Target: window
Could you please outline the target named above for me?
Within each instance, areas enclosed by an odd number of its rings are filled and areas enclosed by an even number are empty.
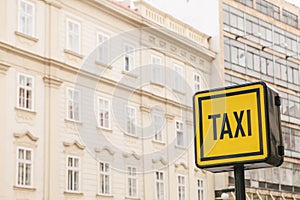
[[[200,200],[204,200],[204,183],[203,179],[197,179],[197,199]]]
[[[155,114],[153,116],[153,125],[154,137],[154,141],[163,142],[163,135],[162,131],[163,125],[163,117],[161,115]]]
[[[137,176],[136,169],[137,168],[133,167],[128,166],[127,168],[128,174],[127,187],[128,185],[127,191],[127,195],[130,197],[137,197]]]
[[[106,99],[99,97],[98,100],[98,123],[99,127],[107,129],[110,129],[110,102]]]
[[[176,145],[179,146],[184,146],[184,136],[183,127],[183,123],[179,121],[175,121],[176,135]]]
[[[134,49],[133,47],[129,45],[126,45],[124,46],[125,50],[124,48],[125,53],[124,58],[124,71],[131,71],[134,67]]]
[[[280,15],[279,11],[279,7],[274,5],[274,4],[271,3],[264,0],[257,0],[256,2],[256,6],[257,10],[261,12],[278,20]]]
[[[152,72],[152,81],[156,83],[162,84],[163,80],[162,69],[162,61],[161,57],[153,55],[151,56]]]
[[[126,116],[126,130],[127,134],[134,135],[136,135],[136,127],[135,129],[136,121],[136,109],[134,107],[128,106],[126,108],[127,115]]]
[[[98,33],[97,36],[97,41],[98,45],[97,50],[98,50],[97,55],[97,60],[105,64],[108,64],[109,60],[108,61],[109,55],[108,57],[109,53],[109,49],[108,36],[102,33]]]
[[[72,88],[67,88],[67,119],[77,121],[81,120],[80,119],[80,94],[78,90],[70,89]]]
[[[80,174],[80,161],[78,157],[70,156],[68,156],[67,159],[67,191],[78,192],[79,192]]]
[[[283,9],[282,11],[283,21],[284,22],[287,24],[297,28],[298,26],[298,16],[288,11]]]
[[[110,165],[109,163],[99,162],[99,193],[102,194],[109,195],[111,194],[111,190],[110,188],[111,184],[110,171]]]
[[[166,199],[164,197],[164,173],[160,171],[156,171],[158,172],[155,172],[155,199],[158,200],[162,200]]]
[[[178,200],[185,200],[186,198],[185,199],[186,194],[185,193],[185,176],[181,175],[179,175],[177,176],[178,192]]]
[[[194,92],[196,92],[200,90],[201,88],[201,87],[200,80],[201,82],[200,75],[198,74],[194,74]]]
[[[249,7],[253,7],[253,0],[236,0],[236,1],[241,3]]]
[[[67,45],[67,49],[77,53],[80,53],[80,24],[77,22],[69,19],[68,18],[66,22],[67,24],[67,34],[66,32],[67,39],[66,37]]]
[[[23,74],[18,74],[18,104],[17,102],[18,108],[20,108],[32,111],[33,109],[33,96],[34,82],[33,77]]]
[[[32,187],[33,185],[32,181],[33,179],[33,154],[32,149],[25,148],[21,147],[18,147],[17,150],[17,186],[28,187]]]
[[[174,66],[174,72],[175,70],[174,77],[174,89],[178,91],[183,91],[183,67],[176,64]]]
[[[35,9],[34,4],[29,2],[30,1],[23,0],[19,0],[19,4],[18,19],[18,31],[25,34],[30,36],[34,36],[34,29],[35,23],[34,19],[35,17]]]

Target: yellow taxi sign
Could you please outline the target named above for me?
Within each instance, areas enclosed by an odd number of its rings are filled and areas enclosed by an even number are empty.
[[[279,106],[275,104],[275,98],[280,96],[268,87],[262,82],[224,88],[207,91],[199,92],[194,95],[194,109],[196,165],[201,168],[206,168],[211,171],[215,172],[224,171],[231,171],[234,164],[240,163],[247,164],[245,168],[255,168],[281,164],[283,159],[282,152],[282,144],[280,122]],[[274,131],[270,132],[269,115],[269,107],[277,109],[276,113],[271,113],[272,117],[279,121],[279,128],[274,128]],[[275,145],[270,143],[270,134],[275,134],[276,140]],[[270,107],[269,97],[274,98],[273,103]],[[277,152],[275,154],[273,148]]]

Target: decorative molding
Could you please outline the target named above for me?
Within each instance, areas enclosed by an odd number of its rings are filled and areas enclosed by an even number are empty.
[[[46,86],[51,87],[51,86],[56,88],[60,87],[63,82],[63,81],[60,80],[60,79],[50,76],[45,76],[44,75],[43,80]]]
[[[1,74],[5,75],[8,70],[11,66],[9,64],[2,61],[0,61],[0,74]]]
[[[23,133],[14,133],[14,137],[17,139],[20,139],[26,136],[27,137],[32,141],[35,142],[37,142],[39,138],[34,136],[28,131],[27,131]]]
[[[16,114],[16,121],[19,123],[26,123],[32,125],[34,125],[34,121],[36,113],[35,111],[32,111],[16,107],[15,106]]]
[[[115,150],[114,152],[109,146],[105,146],[102,148],[96,148],[93,150],[97,153],[100,153],[104,151],[106,151],[111,155],[113,156],[115,154]]]
[[[153,36],[149,36],[149,41],[154,44],[155,42],[155,37]]]
[[[168,120],[172,120],[176,117],[173,115],[168,113],[166,114],[165,115],[166,119]]]
[[[85,149],[85,146],[80,144],[76,139],[73,143],[63,142],[63,144],[65,147],[69,147],[76,146],[78,149],[83,150]]]
[[[64,191],[64,195],[68,195],[72,196],[70,195],[75,196],[82,196],[85,194],[81,192],[74,192],[68,191]]]
[[[52,0],[43,0],[45,3],[57,8],[60,9],[62,8],[62,6],[59,2]]]
[[[161,47],[166,47],[166,42],[162,41],[159,42],[159,43]]]
[[[208,172],[202,169],[194,168],[195,173],[200,173],[200,172],[204,174],[206,174]]]
[[[156,159],[153,158],[152,160],[152,164],[153,162],[154,164],[160,162],[164,165],[167,165],[168,162],[162,157],[160,157]]]
[[[174,46],[172,46],[170,47],[171,51],[175,51],[174,52],[178,49]]]
[[[186,121],[186,125],[193,126],[193,121],[188,119]]]
[[[135,153],[137,152],[132,151],[132,153],[123,153],[123,157],[125,158],[129,158],[131,156],[135,158],[136,160],[140,160],[141,158],[141,156],[137,154]]]
[[[143,112],[150,113],[151,112],[151,108],[148,107],[144,105],[141,105],[140,107],[140,111]]]
[[[186,171],[188,168],[188,167],[185,163],[181,162],[176,164],[175,163],[175,168],[179,168],[181,165]]]

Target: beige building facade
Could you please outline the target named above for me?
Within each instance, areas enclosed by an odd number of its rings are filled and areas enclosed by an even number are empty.
[[[0,87],[3,95],[0,99],[1,120],[0,133],[1,142],[0,153],[2,160],[0,167],[0,199],[7,200],[14,199],[18,200],[99,199],[115,200],[130,199],[161,200],[166,199],[189,200],[187,199],[209,200],[215,198],[214,190],[215,180],[213,174],[196,168],[194,164],[193,129],[192,94],[197,90],[210,88],[210,79],[220,83],[223,79],[211,74],[216,54],[210,48],[210,37],[141,1],[135,4],[135,10],[115,1],[105,0],[67,1],[51,0],[2,0],[0,5]]]
[[[285,160],[282,166],[278,168],[270,168],[245,171],[246,181],[247,199],[300,199],[299,191],[300,181],[299,143],[300,133],[300,82],[299,51],[300,31],[299,21],[300,9],[294,5],[280,0],[220,0],[221,7],[221,44],[224,54],[225,85],[232,85],[250,82],[260,81],[264,81],[271,87],[278,91],[281,97],[281,112],[283,140],[285,148]],[[233,173],[221,174],[216,176],[216,180],[226,180],[223,183],[216,181],[216,183],[222,183],[216,185],[218,196],[223,192],[228,192],[233,199],[234,192],[230,192],[234,186],[234,177]]]

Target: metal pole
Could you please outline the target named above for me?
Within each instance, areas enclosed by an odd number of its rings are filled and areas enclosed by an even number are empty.
[[[236,198],[236,200],[246,200],[245,189],[245,182],[244,171],[244,167],[241,163],[240,165],[235,165],[234,168],[235,186]]]

